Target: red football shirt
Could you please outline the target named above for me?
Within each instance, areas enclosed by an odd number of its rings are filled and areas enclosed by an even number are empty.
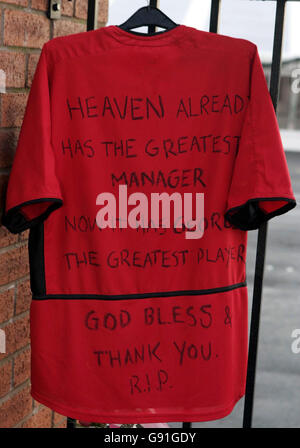
[[[8,186],[3,224],[14,234],[29,229],[29,249],[31,290],[32,397],[62,414],[87,421],[124,423],[211,420],[227,416],[245,392],[248,333],[246,268],[247,230],[257,229],[264,221],[288,211],[296,205],[277,121],[256,45],[250,41],[202,31],[183,25],[153,36],[131,33],[112,25],[96,30],[52,39],[43,46],[31,88]],[[153,225],[134,227],[118,225],[138,206],[141,192],[147,200],[155,194],[204,194],[204,218],[198,223],[204,234],[200,238],[186,237],[187,227]],[[107,205],[119,212],[115,227],[100,227],[97,214]],[[129,195],[139,193],[126,203],[125,196],[119,197],[120,186]],[[98,198],[107,193],[107,202]]]

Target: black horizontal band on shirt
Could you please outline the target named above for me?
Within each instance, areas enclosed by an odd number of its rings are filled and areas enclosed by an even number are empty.
[[[174,291],[154,292],[145,293],[123,294],[57,294],[35,295],[31,296],[33,300],[76,300],[80,299],[85,300],[121,300],[151,298],[159,297],[157,298],[177,296],[194,295],[202,295],[218,293],[230,291],[239,288],[247,286],[247,281],[246,281],[222,287],[206,289],[194,290],[178,290]]]

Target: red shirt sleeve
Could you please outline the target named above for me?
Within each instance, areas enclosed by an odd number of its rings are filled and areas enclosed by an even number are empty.
[[[1,222],[13,233],[19,233],[41,221],[47,218],[51,212],[61,206],[63,202],[60,186],[55,171],[55,160],[51,140],[51,123],[49,82],[47,62],[47,44],[44,43],[33,79],[27,102],[12,168],[10,174],[6,193],[4,214]]]
[[[234,165],[231,184],[228,194],[225,216],[228,221],[243,230],[255,230],[264,222],[275,216],[285,213],[296,206],[296,202],[292,189],[290,177],[278,124],[277,119],[256,44],[250,67],[250,82],[249,97],[239,145]]]

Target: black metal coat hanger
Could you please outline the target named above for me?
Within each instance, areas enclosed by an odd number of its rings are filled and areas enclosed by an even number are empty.
[[[128,31],[132,28],[137,28],[143,26],[149,26],[149,33],[136,33],[137,34],[145,34],[145,36],[150,35],[157,34],[166,32],[154,32],[156,26],[170,30],[180,25],[176,23],[160,10],[157,7],[149,5],[150,6],[143,7],[139,9],[123,23],[117,26],[120,28],[131,33],[135,33],[134,31]]]

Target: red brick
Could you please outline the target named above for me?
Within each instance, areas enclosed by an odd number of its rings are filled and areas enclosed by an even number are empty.
[[[28,96],[28,93],[7,93],[4,95],[2,95],[2,106],[1,127],[14,127],[21,126],[23,119]]]
[[[61,11],[61,15],[64,16],[68,16],[72,17],[73,16],[74,8],[74,2],[67,0],[62,0],[62,2],[61,7],[62,5]]]
[[[22,277],[28,274],[29,269],[28,250],[28,244],[26,243],[21,246],[12,249],[7,251],[0,254],[0,286],[10,282]]]
[[[54,37],[63,36],[78,33],[87,31],[86,30],[86,25],[82,23],[74,22],[70,20],[65,20],[61,19],[61,20],[54,21],[53,26]]]
[[[0,53],[1,65],[1,69],[5,71],[6,77],[6,87],[16,87],[20,88],[24,87],[25,83],[25,55],[26,54],[14,51],[7,51],[1,50]]]
[[[30,387],[25,387],[25,388],[15,393],[9,397],[4,402],[1,406],[0,419],[0,428],[10,428],[14,426],[21,420],[31,413],[32,409],[32,398],[30,394]]]
[[[67,418],[66,417],[56,412],[52,413],[54,414],[53,421],[54,425],[57,425],[61,423],[63,419]]]
[[[49,4],[48,0],[31,0],[31,8],[34,9],[45,11],[48,10],[48,6]]]
[[[109,0],[102,0],[99,8],[98,9],[98,16],[97,20],[101,23],[101,26],[105,26],[108,20],[109,8]]]
[[[74,8],[73,4],[74,2],[67,0],[62,0],[61,7],[61,15],[64,16],[68,16],[72,17],[73,15],[73,8]],[[34,9],[43,11],[47,11],[49,6],[48,7],[49,3],[48,0],[31,0],[31,8]]]
[[[29,13],[14,9],[6,9],[4,16],[4,45],[11,46],[17,46],[35,48],[42,48],[43,44],[50,39],[50,20],[46,17],[40,14]]]
[[[6,247],[17,242],[18,242],[18,236],[17,234],[13,234],[6,229],[6,227],[2,226],[0,226],[0,247]]]
[[[77,0],[75,4],[75,9],[74,16],[78,18],[86,20],[87,18],[88,0]],[[108,18],[108,0],[102,0],[99,5],[98,8],[98,16],[97,20],[103,24],[103,25],[107,22]]]
[[[38,408],[38,407],[42,406],[44,405],[42,405],[37,401],[34,399],[33,400],[33,409]]]
[[[11,385],[12,367],[12,361],[8,361],[0,367],[0,379],[1,377],[0,386],[0,397],[2,397],[8,393],[10,389]],[[0,407],[0,415],[1,413],[1,405]]]
[[[32,296],[30,286],[30,281],[29,279],[23,282],[22,282],[17,285],[16,306],[16,315],[21,313],[30,309],[30,307]]]
[[[20,242],[28,240],[29,236],[29,229],[28,229],[20,233],[19,234],[19,240]]]
[[[27,420],[20,426],[23,428],[51,428],[52,420],[52,412],[49,408],[43,407],[39,407],[41,408],[37,408],[37,412],[36,412]]]
[[[65,420],[64,420],[60,423],[57,425],[55,425],[55,428],[66,428],[67,422],[66,418]]]
[[[15,148],[16,150],[19,134],[19,130],[13,129],[0,129],[0,149],[1,147],[0,156],[0,168],[8,168],[12,166],[13,160],[15,153]]]
[[[5,0],[5,3],[8,3],[20,6],[28,6],[28,0]]]
[[[2,328],[5,332],[6,336],[6,353],[0,355],[0,360],[5,358],[9,355],[24,347],[28,345],[30,340],[30,330],[29,317],[29,313],[23,317],[15,320],[9,323]]]
[[[0,67],[0,90],[1,94],[5,94],[7,85],[6,80],[7,73]],[[0,18],[1,20],[1,16]]]
[[[27,348],[27,349],[16,356],[14,360],[14,387],[15,387],[24,382],[29,378],[30,378],[30,348]]]
[[[12,287],[0,293],[0,323],[4,322],[13,317],[14,311],[14,291],[15,289],[16,288]]]
[[[88,0],[77,0],[75,6],[75,14],[74,12],[75,17],[79,18],[84,19],[86,20],[87,18]]]

